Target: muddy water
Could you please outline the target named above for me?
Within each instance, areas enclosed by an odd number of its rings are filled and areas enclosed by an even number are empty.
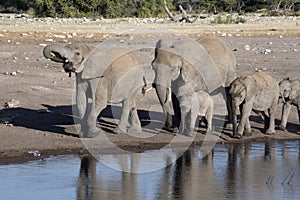
[[[52,157],[41,160],[18,164],[0,166],[0,199],[47,199],[52,200],[75,199],[121,199],[128,200],[163,199],[262,199],[300,199],[300,141],[287,141],[283,142],[245,144],[233,146],[227,145],[218,145],[206,156],[196,147],[190,149],[175,162],[159,170],[147,173],[130,173],[117,171],[89,156],[80,157],[73,155]],[[145,161],[139,165],[146,165]]]

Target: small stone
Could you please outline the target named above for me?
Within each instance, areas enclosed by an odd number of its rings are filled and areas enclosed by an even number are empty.
[[[10,102],[5,103],[5,107],[8,108],[15,108],[20,106],[20,102],[17,100],[13,99],[9,101]]]
[[[41,47],[46,47],[48,45],[46,44],[42,44],[42,43],[38,45]]]
[[[245,45],[244,48],[246,51],[249,51],[251,47],[249,46],[251,45]]]
[[[49,39],[45,39],[45,42],[51,42],[55,41],[51,38],[47,38]]]
[[[17,74],[17,72],[11,72],[11,74],[9,75],[16,76]]]
[[[2,74],[6,75],[9,75],[9,72],[5,72]]]
[[[24,60],[29,60],[29,58],[27,57],[25,57]]]
[[[298,50],[296,49],[292,50],[295,52],[298,52]]]
[[[263,71],[267,71],[267,68],[262,68]]]

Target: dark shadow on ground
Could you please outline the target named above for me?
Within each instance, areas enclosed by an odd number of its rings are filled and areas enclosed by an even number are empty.
[[[64,126],[70,125],[74,125],[74,117],[77,118],[73,114],[71,105],[55,106],[47,105],[43,105],[44,109],[38,110],[23,108],[14,108],[4,109],[0,111],[0,122],[3,123],[6,121],[14,126],[18,126],[36,130],[51,132],[53,133],[67,135],[78,137],[78,133],[69,133]],[[165,114],[158,112],[143,110],[138,110],[138,114],[144,131],[155,134],[159,133],[162,129],[165,121]],[[118,124],[121,114],[121,106],[115,106],[108,105],[100,114],[98,118],[98,125],[107,132],[111,132]],[[232,129],[223,129],[225,116],[215,115],[213,121],[216,130],[228,136],[232,137]],[[259,132],[264,133],[263,120],[258,116],[250,115],[250,121],[252,121],[252,129],[257,129]],[[299,124],[288,123],[287,128],[288,131],[296,134],[299,129]],[[197,132],[200,134],[205,134],[205,127],[200,127]],[[280,125],[280,120],[276,119],[276,125]]]

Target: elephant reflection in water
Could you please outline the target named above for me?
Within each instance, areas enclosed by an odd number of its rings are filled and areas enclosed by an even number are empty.
[[[138,200],[137,191],[136,173],[139,160],[139,155],[133,154],[129,154],[131,155],[130,159],[131,163],[130,164],[130,168],[128,168],[128,158],[122,155],[116,157],[122,170],[121,178],[121,182],[118,182],[120,185],[118,189],[112,193],[111,188],[107,187],[106,183],[102,182],[103,181],[100,173],[97,175],[97,159],[91,155],[86,155],[81,157],[81,163],[78,183],[77,190],[77,199],[80,200],[93,199],[91,200],[106,199],[121,199],[128,200],[126,199],[134,200]],[[114,188],[119,186],[113,185]],[[112,168],[108,170],[113,170]],[[116,173],[116,171],[113,172]]]

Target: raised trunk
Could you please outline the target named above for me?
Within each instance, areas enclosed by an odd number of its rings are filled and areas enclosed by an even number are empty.
[[[55,62],[64,63],[66,59],[66,51],[67,51],[66,47],[60,45],[54,44],[53,45],[49,45],[44,48],[43,53],[46,58],[50,59]]]

